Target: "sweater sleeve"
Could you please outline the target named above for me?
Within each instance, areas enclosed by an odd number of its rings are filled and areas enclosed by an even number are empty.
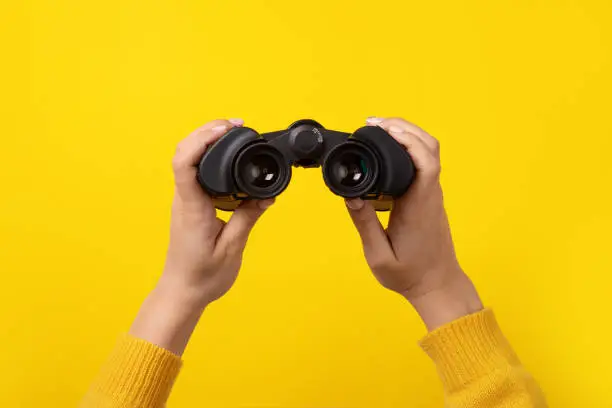
[[[489,308],[480,312],[466,316],[433,331],[421,341],[421,346],[436,365],[445,393],[446,407],[451,408],[542,408],[547,407],[544,396],[537,383],[525,369],[501,331],[493,313]]]
[[[79,408],[153,408],[164,407],[182,364],[181,358],[164,349],[145,341],[126,334],[119,339],[113,351],[96,378],[81,403]]]

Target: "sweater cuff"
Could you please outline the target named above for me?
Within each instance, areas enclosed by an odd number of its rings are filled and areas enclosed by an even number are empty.
[[[167,350],[141,339],[125,334],[120,337],[117,344],[93,385],[91,392],[112,400],[119,406],[155,407],[163,406],[168,398],[175,380],[180,370],[182,363],[181,358]]]
[[[460,389],[482,377],[489,375],[500,367],[515,366],[520,364],[516,355],[501,330],[491,309],[485,309],[479,312],[458,319],[433,331],[420,341],[420,345],[436,365],[439,374],[445,388],[450,392]]]

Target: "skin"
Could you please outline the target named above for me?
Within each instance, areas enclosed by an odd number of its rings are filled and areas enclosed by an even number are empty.
[[[196,181],[196,165],[208,146],[234,126],[242,126],[242,121],[237,119],[211,121],[195,131],[179,144],[173,163],[175,188],[169,246],[164,271],[157,285],[144,302],[130,330],[131,334],[164,348],[178,355],[182,355],[193,331],[206,307],[227,292],[236,280],[241,265],[243,252],[251,230],[266,208],[273,204],[273,200],[250,201],[238,207],[227,224],[217,218],[212,201]],[[386,231],[381,224],[369,202],[358,199],[346,201],[348,211],[362,239],[364,255],[374,275],[383,286],[400,294],[412,304],[430,330],[482,309],[482,304],[474,287],[457,262],[443,201],[442,191],[439,180],[440,170],[439,147],[437,140],[415,125],[399,118],[369,118],[367,124],[382,127],[408,150],[417,168],[416,180],[407,193],[395,202]]]
[[[381,224],[369,202],[358,199],[346,202],[352,219],[361,236],[365,257],[374,275],[383,286],[403,296],[412,304],[429,330],[433,330],[460,317],[482,310],[483,306],[474,286],[457,261],[447,216],[444,207],[442,189],[440,182],[440,148],[437,140],[419,127],[400,118],[369,118],[367,124],[374,126],[380,126],[408,150],[417,168],[417,177],[407,193],[395,201],[386,231]]]

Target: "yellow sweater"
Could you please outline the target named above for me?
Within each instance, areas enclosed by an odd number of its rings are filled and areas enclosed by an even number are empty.
[[[521,364],[501,331],[491,310],[486,310],[461,318],[428,334],[421,342],[422,347],[436,365],[445,391],[446,408],[541,408],[547,406],[544,397],[537,384]],[[181,359],[168,351],[142,340],[125,335],[120,340],[81,404],[81,408],[156,408],[164,406],[181,366]]]

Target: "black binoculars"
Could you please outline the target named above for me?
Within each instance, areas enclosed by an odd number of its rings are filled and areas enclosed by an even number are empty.
[[[359,198],[370,200],[377,211],[386,211],[391,209],[394,200],[405,193],[415,177],[415,166],[407,150],[379,126],[365,126],[351,134],[327,129],[314,120],[306,119],[294,123],[285,130],[260,134],[248,127],[234,127],[207,149],[198,166],[197,178],[204,190],[212,197],[215,207],[221,210],[234,211],[243,200],[272,198],[282,193],[290,182],[292,166],[309,168],[321,167],[325,184],[334,194],[347,198]]]

